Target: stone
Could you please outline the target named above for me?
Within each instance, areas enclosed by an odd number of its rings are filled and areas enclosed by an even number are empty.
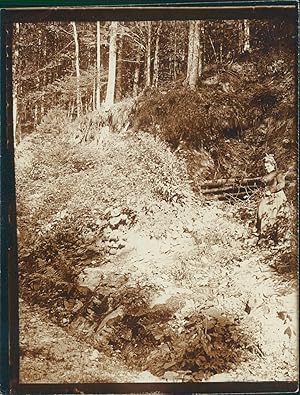
[[[110,248],[118,249],[118,244],[119,246],[118,242],[112,241],[110,241]]]
[[[118,208],[116,208],[111,211],[111,215],[112,217],[116,217],[120,216],[121,212],[121,210],[118,206]]]
[[[175,381],[177,377],[177,373],[172,371],[167,371],[166,373],[165,371],[163,378],[164,378],[169,381]]]
[[[109,207],[104,211],[104,215],[106,215],[110,213],[111,212],[111,208]]]
[[[100,354],[99,351],[95,350],[94,350],[93,351],[89,358],[91,361],[95,361],[99,359],[100,358]]]
[[[101,220],[103,219],[98,218],[96,221],[96,225],[100,226],[100,227],[105,225],[106,223],[106,221]]]
[[[125,214],[122,214],[120,217],[122,222],[127,222],[128,218],[129,217]]]
[[[80,274],[78,278],[79,285],[82,285],[89,288],[93,292],[97,286],[98,286],[104,275],[103,270],[101,267],[86,267]]]
[[[227,382],[234,381],[234,380],[229,373],[221,373],[212,376],[206,381],[211,382]]]
[[[113,228],[117,227],[120,223],[121,222],[121,218],[120,216],[118,217],[112,217],[109,221],[110,226]]]
[[[120,238],[121,236],[119,231],[115,229],[116,230],[112,230],[108,238],[111,241],[115,241],[117,242]]]
[[[95,246],[99,248],[104,246],[102,245],[104,244],[102,239],[97,239],[95,244],[97,245]]]

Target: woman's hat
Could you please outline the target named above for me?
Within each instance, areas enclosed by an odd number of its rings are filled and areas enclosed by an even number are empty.
[[[265,163],[269,163],[276,167],[276,161],[273,154],[266,154],[264,159]]]

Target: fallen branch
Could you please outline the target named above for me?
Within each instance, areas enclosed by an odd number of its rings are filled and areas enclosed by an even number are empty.
[[[212,180],[206,181],[202,183],[201,187],[206,188],[215,188],[220,186],[229,185],[253,185],[255,184],[260,185],[264,184],[260,177],[255,177],[253,178],[242,178],[244,179],[235,178]]]

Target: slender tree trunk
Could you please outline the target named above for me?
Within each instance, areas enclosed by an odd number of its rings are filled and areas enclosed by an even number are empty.
[[[108,77],[107,90],[105,104],[108,108],[112,106],[114,102],[115,88],[116,73],[117,43],[117,35],[118,23],[116,22],[111,22],[110,29],[110,33],[109,56],[109,64]]]
[[[199,52],[199,56],[198,73],[198,77],[201,77],[203,71],[204,63],[204,48],[205,36],[205,32],[204,21],[201,21],[200,24],[200,37]]]
[[[250,21],[246,19],[244,19],[243,24],[244,39],[243,48],[243,52],[250,52]]]
[[[151,84],[151,30],[152,24],[151,26],[151,21],[147,21],[148,32],[147,37],[146,57],[146,87],[149,87]]]
[[[45,104],[46,98],[45,94],[45,90],[47,85],[48,79],[48,73],[44,71],[42,81],[42,85],[41,89],[42,91],[40,102],[40,112],[41,120],[44,116],[46,111]],[[47,59],[47,45],[48,47],[47,39],[44,38],[44,40],[42,40],[43,44],[43,58],[46,59]],[[60,104],[57,98],[55,97],[54,101],[55,105]]]
[[[74,105],[74,100],[72,100],[70,110],[70,118],[73,119],[74,112],[74,108],[75,104]]]
[[[95,76],[95,78],[93,80],[93,85],[92,100],[92,108],[94,112],[97,108],[96,107],[96,86],[97,80],[96,82],[97,76]]]
[[[246,19],[242,20],[244,21],[239,21],[239,52],[241,53],[250,52],[250,21]]]
[[[34,119],[33,121],[34,127],[35,130],[37,126],[38,108],[38,104],[36,103],[34,107]]]
[[[193,46],[192,51],[193,52],[192,59],[192,63],[190,69],[189,81],[189,86],[193,89],[195,89],[198,81],[199,60],[200,48],[200,21],[198,20],[194,22],[193,42]]]
[[[159,70],[159,47],[160,33],[162,26],[162,21],[160,21],[159,24],[156,35],[155,48],[154,58],[153,77],[152,85],[156,87],[158,86]]]
[[[101,70],[100,72],[101,64],[101,39],[100,30],[101,26],[100,25],[100,21],[97,21],[97,29],[96,48],[96,85],[96,109],[99,110],[101,105],[101,98],[100,94],[101,88]]]
[[[210,35],[208,33],[208,36],[211,47],[212,48],[215,59],[215,62],[218,63],[218,58],[214,43],[213,42],[213,41]]]
[[[117,72],[116,82],[116,99],[117,101],[121,100],[122,96],[122,83],[123,83],[122,79],[123,65],[122,61],[123,55],[123,41],[124,40],[120,39],[118,45],[117,63],[117,67],[116,74]]]
[[[80,77],[79,52],[79,44],[77,31],[76,24],[75,22],[71,22],[73,29],[73,33],[75,45],[75,59],[76,79],[76,94],[77,114],[78,118],[81,114],[81,94],[80,81]]]
[[[188,44],[188,52],[187,67],[186,80],[187,84],[189,84],[191,71],[193,60],[194,36],[195,21],[190,21],[189,24]]]
[[[141,54],[140,48],[138,48],[137,51],[135,68],[134,72],[133,89],[133,96],[136,97],[138,93],[138,88],[140,72],[140,68]]]
[[[176,21],[174,21],[174,33],[173,31],[174,36],[173,49],[174,47],[173,54],[173,80],[176,80],[177,74],[177,36],[176,25]]]

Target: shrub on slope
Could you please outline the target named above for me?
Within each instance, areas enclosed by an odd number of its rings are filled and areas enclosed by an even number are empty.
[[[273,50],[267,55],[260,52],[251,54],[245,61],[217,68],[207,67],[197,89],[193,91],[179,84],[171,85],[164,90],[154,89],[146,92],[139,98],[133,116],[132,123],[136,131],[146,131],[159,136],[174,149],[184,145],[186,149],[205,150],[214,161],[214,171],[208,171],[206,177],[211,178],[259,175],[263,173],[262,159],[266,153],[273,153],[277,159],[279,167],[286,171],[290,167],[295,166],[296,160],[295,84],[294,65],[294,54],[284,50]]]

